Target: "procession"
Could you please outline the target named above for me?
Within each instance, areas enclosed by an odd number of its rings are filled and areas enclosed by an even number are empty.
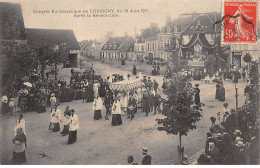
[[[0,2],[1,18],[3,31],[0,32],[1,80],[0,94],[2,98],[0,117],[1,152],[0,161],[1,165],[259,165],[259,129],[260,125],[259,114],[259,70],[260,66],[259,37],[253,35],[258,27],[250,26],[260,21],[251,11],[255,11],[259,2],[242,2],[236,3],[223,1],[225,10],[220,11],[222,2],[218,1],[216,12],[212,12],[192,6],[195,12],[184,11],[177,13],[171,10],[173,18],[161,12],[165,20],[150,16],[145,28],[129,28],[134,24],[118,25],[123,17],[134,20],[136,15],[145,20],[146,9],[134,14],[110,18],[111,30],[105,26],[91,27],[93,23],[100,25],[96,17],[86,30],[82,27],[74,28],[62,24],[60,18],[69,13],[60,13],[52,18],[46,13],[40,17],[52,19],[56,18],[62,26],[58,29],[55,24],[44,27],[27,19],[29,7],[34,8],[36,3],[30,0],[26,2]],[[82,21],[67,17],[75,25],[86,25]],[[109,10],[90,3],[96,11]],[[234,28],[233,37],[222,29]],[[232,11],[232,17],[222,15],[226,10]],[[161,8],[167,10],[167,4],[175,3],[167,0]],[[40,12],[34,12],[31,18],[38,19]],[[55,5],[55,2],[49,2],[46,11]],[[74,3],[81,6],[86,5],[85,1]],[[157,5],[153,3],[153,9],[159,9]],[[129,11],[125,9],[120,12],[125,14]],[[43,11],[40,7],[32,11]],[[123,35],[116,27],[123,29]],[[234,21],[245,23],[236,25]],[[110,9],[115,13],[121,10]],[[180,2],[183,10],[185,3]],[[242,17],[247,11],[249,16]],[[223,27],[224,22],[229,24]]]

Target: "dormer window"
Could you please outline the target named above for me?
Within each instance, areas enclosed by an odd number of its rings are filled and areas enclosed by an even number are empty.
[[[114,49],[116,49],[117,45],[115,43],[114,45]]]

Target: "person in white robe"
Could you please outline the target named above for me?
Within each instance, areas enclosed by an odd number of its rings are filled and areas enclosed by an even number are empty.
[[[73,109],[71,109],[71,115],[69,125],[69,135],[67,144],[71,144],[75,142],[77,139],[77,132],[79,128],[79,122],[78,117],[75,113],[75,110]]]
[[[120,100],[120,96],[118,96],[116,100],[114,102],[112,108],[112,126],[121,125],[122,123],[121,112],[122,112]]]
[[[95,81],[93,85],[94,97],[95,99],[97,97],[99,90],[100,83],[99,85],[98,81]]]
[[[23,114],[19,114],[19,117],[17,123],[16,121],[16,125],[14,129],[15,135],[16,137],[17,129],[21,128],[24,134],[26,135],[25,126],[25,120],[23,118]]]
[[[54,109],[52,110],[50,123],[49,130],[53,130],[51,131],[56,132],[60,131],[60,126],[59,122],[61,122],[61,113],[59,109],[56,107],[59,105],[55,104],[54,107]]]
[[[99,97],[98,93],[97,96],[94,100],[93,103],[94,119],[93,117],[94,120],[98,120],[102,118],[101,109],[102,111],[103,103],[101,97]]]

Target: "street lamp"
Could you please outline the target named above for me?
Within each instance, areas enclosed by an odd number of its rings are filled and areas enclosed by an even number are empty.
[[[238,92],[238,88],[236,86],[237,80],[237,76],[238,75],[234,74],[235,89],[236,94],[235,92],[236,104],[236,128],[238,128],[238,95],[239,97]]]

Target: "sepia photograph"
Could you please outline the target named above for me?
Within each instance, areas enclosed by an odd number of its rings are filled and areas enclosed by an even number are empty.
[[[260,0],[0,0],[0,94],[2,98],[0,116],[0,165],[124,165],[259,165],[259,135],[260,121],[259,117],[260,33]]]

